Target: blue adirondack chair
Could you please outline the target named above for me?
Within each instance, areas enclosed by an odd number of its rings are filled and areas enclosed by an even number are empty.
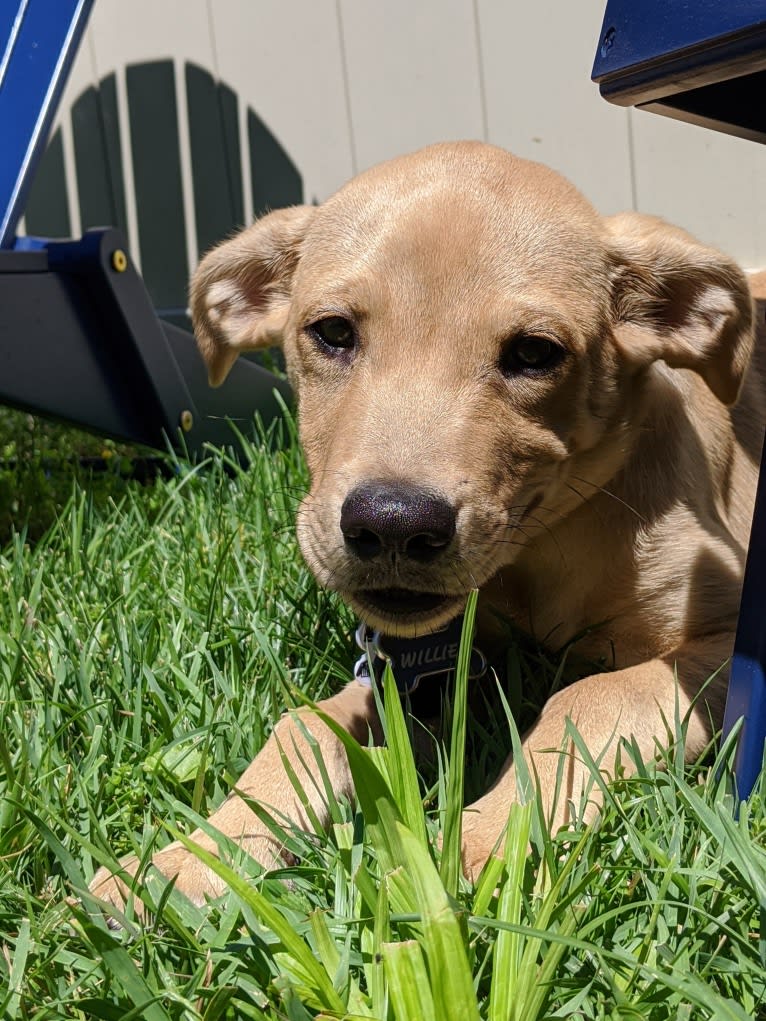
[[[188,328],[186,313],[186,231],[181,200],[178,128],[172,65],[168,60],[129,67],[126,73],[142,275],[137,272],[124,236],[126,200],[120,162],[120,134],[113,76],[88,89],[74,102],[72,131],[78,180],[66,182],[59,135],[45,151],[51,125],[94,0],[7,0],[0,8],[0,136],[4,139],[0,167],[0,401],[129,441],[164,449],[169,442],[192,454],[208,443],[235,445],[230,419],[247,433],[257,410],[266,421],[281,411],[276,393],[289,400],[288,384],[249,359],[240,359],[222,388],[212,391]],[[237,116],[236,98],[201,68],[186,65],[198,245],[201,250],[242,222],[242,181],[231,177],[239,164],[237,140],[227,128]],[[252,163],[260,171],[252,192],[254,209],[302,200],[298,173],[253,110],[247,111]],[[83,225],[113,224],[113,228],[88,230],[81,239],[69,240],[67,186],[77,194]],[[28,227],[46,237],[16,237],[17,225],[23,213]]]

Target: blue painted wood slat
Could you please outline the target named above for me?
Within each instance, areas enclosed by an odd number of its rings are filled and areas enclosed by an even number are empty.
[[[0,39],[5,41],[0,69],[0,136],[3,140],[3,158],[0,162],[0,248],[12,248],[16,228],[37,163],[44,150],[51,122],[93,5],[94,0],[19,0],[4,8],[0,21]]]

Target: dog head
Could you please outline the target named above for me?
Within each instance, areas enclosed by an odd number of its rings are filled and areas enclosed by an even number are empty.
[[[299,513],[298,532],[304,556],[320,582],[338,591],[368,623],[392,633],[413,634],[438,627],[460,611],[468,593],[541,543],[584,497],[570,479],[584,476],[593,488],[603,485],[623,464],[646,409],[652,379],[673,369],[693,370],[725,404],[735,401],[749,355],[751,305],[744,277],[732,262],[660,221],[634,214],[603,220],[569,183],[552,171],[480,143],[444,144],[380,165],[354,179],[321,207],[296,207],[273,212],[205,256],[191,284],[194,327],[213,385],[220,383],[239,352],[278,344],[284,348],[289,377],[297,394],[300,433],[313,483]]]

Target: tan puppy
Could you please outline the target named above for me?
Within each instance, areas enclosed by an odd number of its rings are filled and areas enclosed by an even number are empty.
[[[523,742],[556,826],[566,821],[567,798],[550,805],[568,718],[607,771],[613,770],[620,737],[632,738],[647,759],[667,740],[677,700],[688,724],[687,754],[697,756],[721,720],[726,687],[725,671],[694,699],[731,653],[763,425],[760,367],[746,374],[753,344],[752,303],[745,277],[732,261],[655,218],[631,214],[602,219],[560,175],[485,144],[442,144],[374,168],[353,180],[322,206],[289,208],[272,213],[207,255],[191,283],[196,334],[214,385],[221,382],[240,351],[281,344],[298,401],[300,432],[313,482],[299,513],[298,535],[305,558],[321,583],[338,591],[365,621],[389,634],[416,635],[434,629],[459,613],[471,588],[480,588],[478,631],[483,647],[502,653],[503,621],[512,621],[557,648],[590,625],[602,624],[578,644],[579,652],[618,667],[586,678],[552,696]],[[237,785],[239,791],[305,826],[306,818],[281,763],[280,745],[302,778],[296,747],[311,761],[300,726],[286,717]],[[465,869],[474,875],[499,841],[516,789],[510,759],[495,784],[464,816]],[[210,820],[267,866],[281,853],[268,831],[235,792]],[[221,882],[181,846],[171,844],[153,860],[195,902],[221,891]],[[361,741],[379,730],[370,690],[355,681],[321,707]],[[341,745],[310,711],[298,715],[319,742],[334,789],[351,794],[352,781]],[[572,754],[566,765],[567,797],[576,802],[586,772]],[[92,886],[99,895],[120,903],[126,887],[102,871]],[[322,817],[321,799],[309,781],[304,787]],[[198,831],[192,839],[214,850],[214,842]]]

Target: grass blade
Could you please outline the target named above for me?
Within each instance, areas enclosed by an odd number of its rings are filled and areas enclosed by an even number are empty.
[[[423,805],[410,737],[408,733],[400,696],[389,664],[387,662],[384,675],[383,686],[388,748],[388,778],[393,796],[404,823],[420,842],[423,848],[427,848],[428,843]]]
[[[429,975],[421,948],[418,942],[412,940],[399,943],[383,943],[381,951],[395,1021],[442,1021],[441,1017],[436,1013],[434,1001],[431,991]]]
[[[411,880],[423,927],[423,947],[428,963],[428,970],[436,1014],[439,1021],[479,1021],[478,1008],[463,930],[451,905],[449,896],[430,857],[417,840],[400,822],[393,822],[409,879]]]
[[[504,855],[505,873],[502,884],[498,908],[498,919],[503,922],[519,925],[522,915],[523,891],[533,804],[529,801],[526,805],[512,804],[506,836]],[[524,942],[523,937],[513,930],[501,930],[498,934],[494,952],[493,972],[490,990],[489,1021],[505,1021],[514,1016],[513,1003],[520,996],[518,985]]]
[[[452,897],[456,897],[462,872],[462,816],[464,804],[464,777],[468,676],[473,640],[478,591],[474,589],[469,595],[465,608],[456,673],[449,764],[440,871],[446,890]]]
[[[148,1021],[171,1021],[171,1017],[159,1002],[162,995],[152,991],[130,955],[117,938],[100,925],[95,924],[85,913],[76,908],[72,908],[72,914],[79,927],[95,951],[97,958],[101,959],[134,1008],[140,1009],[140,1016]]]
[[[258,917],[279,939],[289,959],[289,967],[301,983],[312,1004],[321,1010],[343,1013],[345,1008],[328,975],[308,945],[296,932],[288,920],[267,898],[217,857],[179,832],[175,832],[174,836],[209,868],[224,880],[227,885]]]

